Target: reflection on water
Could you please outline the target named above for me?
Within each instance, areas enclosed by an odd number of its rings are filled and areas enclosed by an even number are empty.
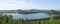
[[[37,19],[48,18],[52,16],[42,13],[38,13],[32,14],[24,14],[12,13],[7,13],[5,14],[12,15],[14,19],[18,18],[25,19]]]

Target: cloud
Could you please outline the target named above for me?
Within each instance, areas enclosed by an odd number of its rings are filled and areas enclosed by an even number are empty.
[[[2,2],[0,2],[0,10],[12,10],[12,9],[43,9],[43,6],[36,5],[34,2],[29,2],[28,4],[26,1],[23,1],[23,0],[20,1],[18,0],[18,1],[17,0],[15,1],[13,0],[13,1],[11,1],[10,2],[6,0],[6,1],[4,1],[4,2],[2,1]],[[7,2],[6,1],[7,1]]]
[[[59,5],[60,7],[59,2],[58,3],[53,1],[52,3],[52,0],[47,0],[49,1],[45,0],[0,0],[0,10],[6,10],[19,9],[49,9],[47,10],[52,9],[60,9],[60,8]]]

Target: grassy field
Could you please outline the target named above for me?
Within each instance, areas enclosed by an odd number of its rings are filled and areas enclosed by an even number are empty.
[[[56,17],[52,17],[47,19],[39,19],[31,20],[25,19],[27,20],[19,19],[12,19],[14,18],[10,15],[2,15],[2,13],[0,13],[0,24],[60,24],[60,12],[56,12],[52,10],[52,11],[46,13],[51,14],[58,15],[58,17],[54,18]]]
[[[37,19],[39,20],[28,20],[16,19],[12,19],[12,16],[10,14],[9,16],[5,15],[3,16],[1,16],[0,19],[0,24],[60,24],[60,19],[56,19],[53,17],[49,19],[45,19],[41,20]]]

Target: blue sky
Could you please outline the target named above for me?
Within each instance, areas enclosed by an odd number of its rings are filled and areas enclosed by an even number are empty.
[[[15,9],[13,10],[20,9],[39,9],[43,10],[44,9],[48,10],[52,9],[56,9],[56,10],[60,9],[60,0],[0,0],[0,10],[11,10]]]

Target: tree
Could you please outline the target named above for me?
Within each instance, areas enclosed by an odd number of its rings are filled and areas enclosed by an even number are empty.
[[[56,15],[58,14],[58,12],[54,10],[49,10],[47,13],[51,15],[51,14]]]

